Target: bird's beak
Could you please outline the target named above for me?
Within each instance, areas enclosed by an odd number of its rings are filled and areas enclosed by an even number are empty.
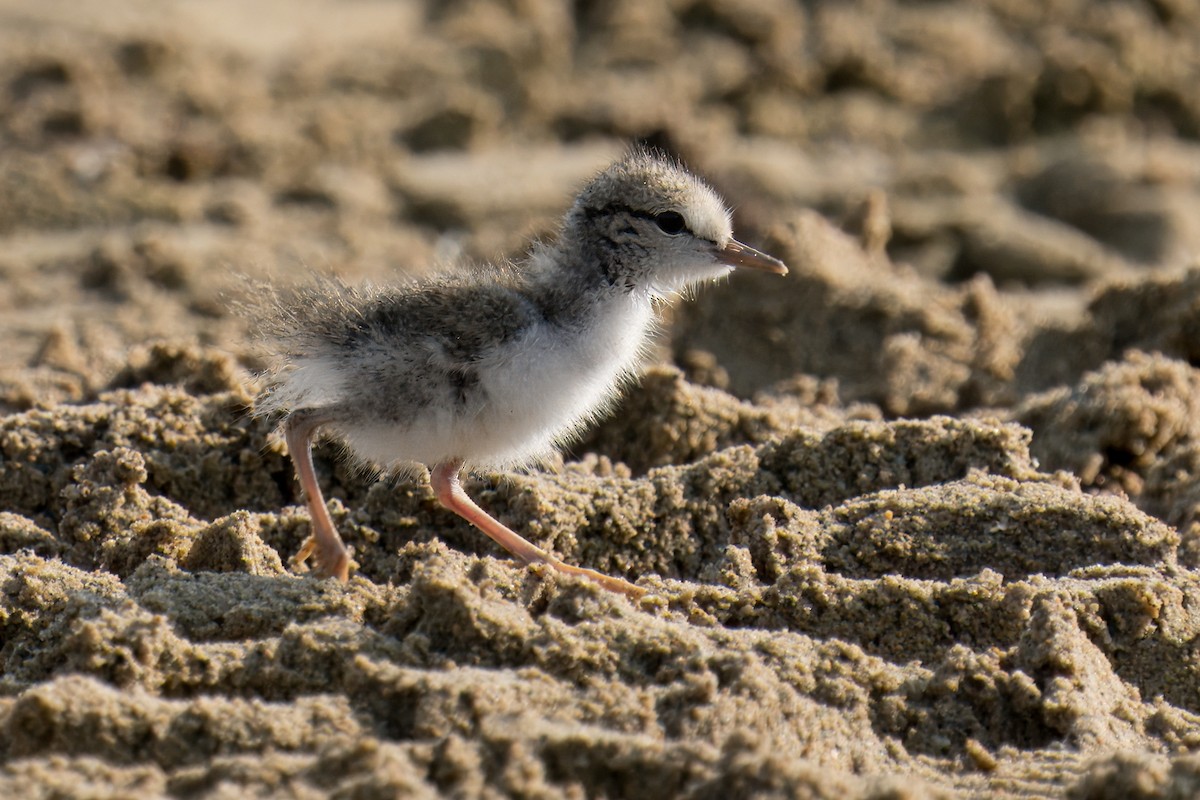
[[[782,261],[734,239],[730,239],[725,246],[717,249],[716,256],[720,262],[733,267],[745,267],[764,271],[780,275],[788,274],[788,269]]]

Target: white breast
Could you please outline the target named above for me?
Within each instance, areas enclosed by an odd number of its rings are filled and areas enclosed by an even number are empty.
[[[591,324],[571,334],[547,322],[534,325],[518,340],[508,343],[479,365],[480,387],[486,391],[487,402],[475,415],[453,406],[427,408],[406,427],[366,424],[342,431],[349,445],[359,456],[383,465],[412,460],[428,465],[457,457],[474,466],[509,467],[530,464],[551,454],[555,445],[585,425],[613,399],[625,375],[634,370],[654,318],[650,298],[643,296],[621,295],[599,309]]]

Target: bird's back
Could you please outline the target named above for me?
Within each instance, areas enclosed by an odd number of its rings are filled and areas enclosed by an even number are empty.
[[[332,280],[299,289],[279,304],[282,360],[275,372],[276,394],[286,395],[286,411],[334,407],[338,416],[361,414],[380,415],[393,421],[427,404],[443,402],[463,404],[472,402],[477,369],[536,320],[537,311],[513,282],[451,276],[385,288],[353,287]],[[310,380],[296,378],[312,372],[327,373],[320,392],[303,392]]]

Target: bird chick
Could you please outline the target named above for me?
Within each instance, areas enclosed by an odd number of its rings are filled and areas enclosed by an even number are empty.
[[[786,275],[784,263],[733,239],[730,213],[714,190],[678,165],[645,151],[635,151],[596,176],[573,202],[554,244],[536,246],[526,260],[514,265],[446,273],[385,288],[351,287],[331,279],[293,292],[275,311],[273,325],[277,362],[258,410],[283,417],[282,428],[312,519],[312,532],[296,557],[299,563],[314,555],[316,574],[347,580],[351,556],[331,521],[314,473],[310,446],[319,430],[331,431],[358,459],[389,471],[427,465],[436,498],[527,564],[543,563],[561,572],[587,577],[608,589],[637,598],[645,590],[622,579],[563,563],[487,514],[466,495],[459,482],[463,469],[511,469],[543,462],[605,410],[632,377],[654,326],[655,306],[696,285],[718,279],[740,266]]]

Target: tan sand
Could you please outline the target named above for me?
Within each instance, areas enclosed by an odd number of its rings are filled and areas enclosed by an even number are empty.
[[[0,797],[396,797],[665,798],[1190,797],[1200,792],[1200,174],[1200,14],[1185,3],[794,4],[787,2],[580,3],[194,2],[0,1],[0,775]],[[250,416],[262,355],[237,308],[252,280],[300,281],[317,271],[376,281],[450,260],[517,256],[530,237],[547,237],[578,184],[639,137],[682,155],[736,204],[739,235],[788,261],[789,277],[738,275],[672,311],[643,382],[550,473],[475,475],[467,489],[502,520],[572,562],[640,579],[652,592],[638,603],[512,560],[436,503],[427,484],[374,480],[318,447],[319,478],[357,563],[349,585],[315,580],[287,566],[309,529],[286,454],[267,421]]]

